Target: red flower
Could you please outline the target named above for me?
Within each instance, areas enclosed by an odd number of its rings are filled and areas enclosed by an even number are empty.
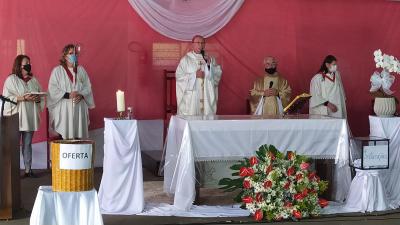
[[[271,164],[267,167],[266,172],[267,176],[272,170],[272,165]]]
[[[250,196],[245,196],[247,197],[243,197],[242,200],[244,203],[252,203],[253,201],[252,197]]]
[[[293,160],[295,156],[296,155],[292,152],[290,150],[287,154],[287,158],[290,160]]]
[[[244,180],[243,183],[243,188],[248,189],[251,187],[250,181],[246,180]]]
[[[257,193],[256,196],[256,201],[258,202],[262,202],[263,201],[263,197],[262,193]]]
[[[319,201],[319,205],[323,208],[327,206],[329,204],[328,201],[322,198],[320,198]]]
[[[294,217],[297,219],[301,219],[302,217],[302,215],[300,211],[295,210],[292,212]]]
[[[272,181],[268,180],[265,182],[264,183],[263,187],[264,185],[264,188],[270,188],[272,185]]]
[[[254,156],[250,158],[250,165],[252,166],[258,163],[258,161],[257,157]]]
[[[254,174],[254,170],[251,168],[244,167],[240,168],[239,174],[241,177],[252,176]]]
[[[283,188],[287,190],[288,189],[289,189],[291,183],[289,180],[284,186]]]
[[[297,174],[296,177],[296,181],[297,181],[303,178],[303,175],[301,174]]]
[[[300,164],[300,168],[303,170],[307,170],[310,166],[310,164],[306,162],[304,162]]]
[[[247,168],[245,167],[241,167],[239,173],[240,176],[242,177],[246,177],[248,173],[247,170]]]
[[[316,176],[316,172],[315,171],[310,173],[309,172],[308,178],[311,180],[315,178]]]
[[[269,152],[268,155],[271,159],[271,160],[275,160],[276,159],[275,155],[271,152]]]
[[[303,193],[301,193],[303,197],[306,197],[308,194],[308,189],[306,188],[301,192]]]
[[[315,189],[311,189],[310,191],[309,189],[309,193],[313,194],[317,193]]]
[[[288,176],[290,176],[294,174],[295,170],[293,167],[289,167],[291,168],[288,168],[287,173]]]
[[[287,201],[287,202],[284,203],[284,206],[287,207],[291,207],[294,205],[292,203]]]
[[[254,219],[257,221],[259,221],[263,219],[263,212],[261,210],[257,210],[254,215]]]
[[[300,200],[304,198],[305,197],[301,194],[303,193],[298,193],[294,195],[295,200]]]

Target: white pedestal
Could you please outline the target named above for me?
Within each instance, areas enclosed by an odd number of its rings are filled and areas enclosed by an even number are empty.
[[[387,194],[384,186],[381,181],[379,174],[379,170],[360,170],[356,169],[356,175],[351,184],[349,193],[346,200],[345,209],[349,211],[360,212],[364,212],[381,211],[389,209],[388,201],[386,195]]]
[[[109,214],[130,215],[142,212],[144,207],[143,180],[142,163],[137,122],[136,120],[119,120],[105,119],[104,142],[104,153],[103,174],[99,191],[99,201],[102,214]]]
[[[78,192],[53,192],[50,186],[40,186],[34,205],[30,219],[30,225],[51,225],[49,224],[66,225],[76,224],[85,225],[103,225],[102,214],[101,216],[97,193],[95,189],[90,191]]]

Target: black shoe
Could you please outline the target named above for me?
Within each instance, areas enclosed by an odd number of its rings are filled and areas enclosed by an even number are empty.
[[[38,178],[38,176],[34,174],[32,170],[30,170],[27,174],[26,171],[24,176],[26,177],[37,178]]]

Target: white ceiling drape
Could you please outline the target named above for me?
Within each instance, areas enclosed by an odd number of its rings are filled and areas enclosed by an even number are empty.
[[[193,36],[197,34],[208,37],[214,34],[225,26],[232,18],[240,8],[244,2],[244,0],[128,0],[131,5],[134,9],[148,25],[161,34],[173,39],[184,41],[191,40]]]

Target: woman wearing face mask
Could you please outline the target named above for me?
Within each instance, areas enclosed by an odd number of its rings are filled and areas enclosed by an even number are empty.
[[[341,79],[340,74],[337,68],[337,62],[336,58],[332,55],[328,55],[323,62],[320,69],[316,75],[312,78],[310,86],[310,93],[312,97],[310,101],[309,112],[311,114],[326,115],[338,118],[346,118],[347,116],[345,101],[345,95],[343,85]]]
[[[17,103],[17,105],[6,103],[4,106],[4,115],[11,115],[19,113],[19,129],[22,142],[22,152],[25,168],[25,177],[36,177],[31,170],[32,160],[32,145],[31,145],[34,132],[38,130],[40,123],[40,113],[44,107],[44,102],[38,94],[28,94],[35,92],[41,92],[41,87],[37,79],[32,75],[31,71],[30,58],[25,55],[18,55],[15,59],[11,74],[9,75],[4,84],[3,91],[3,95],[8,98]]]
[[[59,65],[54,68],[51,74],[48,86],[49,95],[47,99],[47,106],[49,110],[49,120],[51,128],[65,139],[88,138],[89,115],[88,110],[95,107],[93,97],[90,80],[83,66],[77,64],[78,63],[74,45],[68,44],[63,49]]]

